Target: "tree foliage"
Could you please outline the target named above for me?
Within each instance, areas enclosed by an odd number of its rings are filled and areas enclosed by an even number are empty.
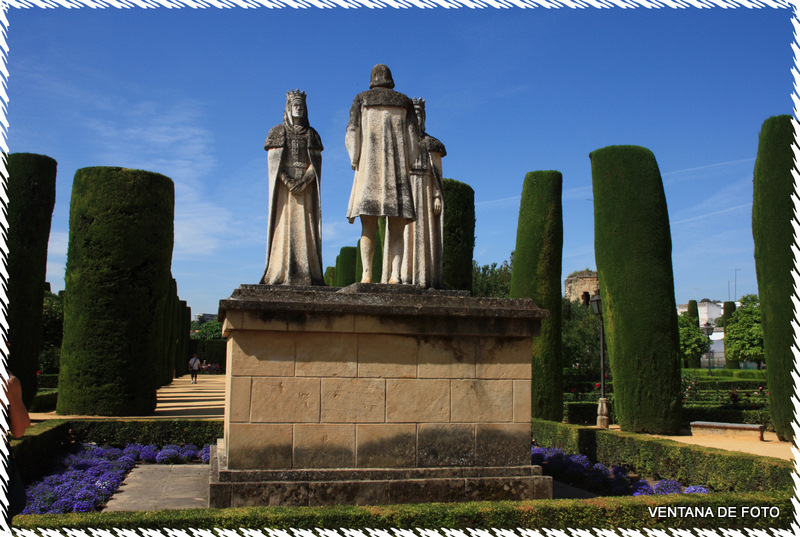
[[[472,296],[479,297],[509,298],[514,253],[512,250],[509,260],[503,261],[502,265],[495,264],[479,266],[477,261],[473,260],[472,265]]]
[[[683,312],[678,318],[678,327],[681,353],[683,358],[683,366],[689,368],[699,368],[702,355],[709,352],[710,346],[708,338],[699,327],[697,320],[688,312]]]
[[[206,340],[211,339],[220,339],[222,336],[222,324],[216,320],[203,323],[191,339],[202,339]]]
[[[741,305],[731,316],[726,323],[725,334],[725,353],[726,359],[741,361],[750,361],[760,364],[764,362],[764,344],[761,309],[757,295],[746,295],[741,298]]]
[[[42,322],[42,348],[39,357],[39,363],[42,373],[47,374],[55,374],[59,372],[60,351],[63,334],[63,295],[59,294],[55,294],[49,291],[45,290],[43,299]]]
[[[579,301],[571,301],[563,297],[562,322],[562,346],[563,366],[575,368],[592,375],[599,375],[600,367],[600,333],[601,321],[599,316],[593,314],[590,307],[585,306]]]

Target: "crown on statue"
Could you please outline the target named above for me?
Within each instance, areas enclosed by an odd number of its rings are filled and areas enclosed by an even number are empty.
[[[424,109],[425,107],[425,100],[423,99],[414,97],[412,100],[413,104],[416,108],[420,108]]]
[[[287,98],[291,100],[297,99],[301,99],[305,102],[306,98],[306,94],[305,92],[298,89],[294,90],[291,90],[287,92]]]

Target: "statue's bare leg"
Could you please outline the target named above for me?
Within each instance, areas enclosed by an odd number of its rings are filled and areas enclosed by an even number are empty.
[[[376,245],[375,245],[378,217],[374,216],[362,215],[360,217],[362,225],[362,234],[360,244],[362,265],[363,269],[361,283],[372,283],[372,262]]]
[[[405,218],[389,217],[387,220],[389,243],[389,260],[391,272],[388,281],[389,284],[398,284],[400,281],[400,272],[404,246],[404,230],[406,223]]]

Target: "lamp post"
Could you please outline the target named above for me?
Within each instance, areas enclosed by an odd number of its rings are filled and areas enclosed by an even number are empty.
[[[709,376],[711,376],[711,352],[710,348],[711,344],[711,337],[710,337],[714,330],[713,326],[707,321],[702,328],[703,333],[705,334],[708,339],[709,345],[709,350],[707,354],[707,360]]]
[[[590,305],[593,313],[599,316],[601,321],[600,328],[600,349],[601,367],[600,378],[601,393],[598,405],[597,427],[604,428],[609,428],[609,413],[607,401],[605,393],[605,353],[604,330],[602,315],[602,307],[599,292],[596,292],[590,300]]]

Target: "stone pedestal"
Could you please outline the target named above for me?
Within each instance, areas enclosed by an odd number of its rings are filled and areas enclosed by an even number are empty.
[[[552,497],[552,482],[530,465],[531,337],[539,335],[541,319],[548,314],[526,299],[471,298],[466,293],[429,290],[399,285],[357,284],[344,288],[243,285],[219,305],[228,347],[224,440],[217,447],[210,491],[210,506],[365,504]]]

